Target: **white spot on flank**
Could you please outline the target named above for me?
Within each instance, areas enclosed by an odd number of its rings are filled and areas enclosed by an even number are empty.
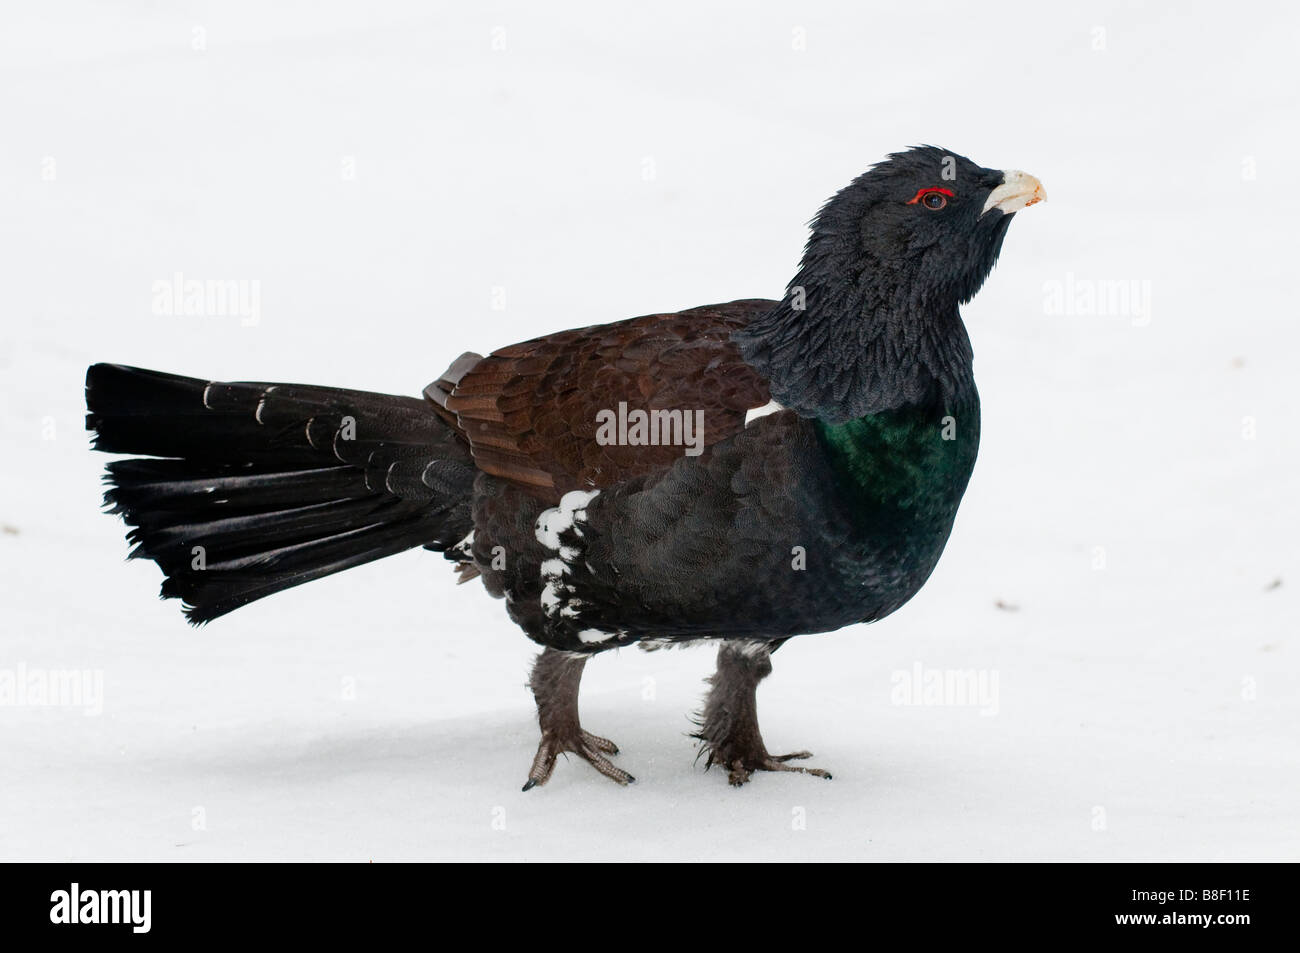
[[[745,427],[749,426],[751,422],[760,418],[787,409],[773,399],[767,404],[757,408],[753,408],[747,411],[744,422]]]
[[[572,588],[565,583],[563,577],[571,570],[568,564],[578,559],[579,551],[576,547],[561,544],[560,535],[570,530],[580,536],[581,531],[576,524],[586,519],[586,507],[601,492],[574,490],[563,495],[557,506],[543,511],[535,524],[535,534],[540,544],[559,554],[542,562],[540,566],[540,576],[543,587],[539,601],[547,616],[561,615],[571,619],[578,615],[582,600],[573,597]]]
[[[543,579],[552,578],[558,579],[563,574],[568,572],[569,568],[563,560],[558,558],[553,558],[544,561],[540,567],[541,574]]]
[[[576,614],[576,609],[571,612],[566,612],[568,602],[579,602],[567,597],[569,587],[564,584],[563,577],[570,569],[561,558],[553,558],[543,561],[540,567],[540,576],[544,586],[540,596],[540,602],[546,615],[553,616],[557,611],[571,616]]]
[[[475,533],[472,529],[463,539],[451,547],[451,551],[468,559],[472,557],[472,549]]]
[[[563,495],[557,507],[550,508],[542,512],[537,521],[535,528],[536,539],[549,549],[558,551],[560,547],[559,535],[571,529],[580,534],[575,523],[586,519],[586,507],[600,492],[599,490],[589,491],[574,490]]]
[[[557,587],[551,582],[547,582],[543,589],[540,598],[540,602],[546,615],[550,616],[554,615],[562,604],[562,600]]]
[[[596,629],[585,629],[578,632],[578,638],[584,643],[603,642],[615,636],[617,632],[606,632]]]

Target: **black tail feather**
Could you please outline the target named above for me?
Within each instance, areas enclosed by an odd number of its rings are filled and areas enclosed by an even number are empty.
[[[164,572],[163,598],[181,598],[189,621],[201,624],[263,597],[333,573],[418,546],[442,550],[454,544],[470,530],[469,498],[475,469],[465,443],[423,400],[341,389],[284,384],[212,382],[123,366],[94,364],[87,372],[87,428],[94,432],[94,449],[149,457],[113,461],[107,467],[105,505],[130,525],[131,556],[152,558]]]

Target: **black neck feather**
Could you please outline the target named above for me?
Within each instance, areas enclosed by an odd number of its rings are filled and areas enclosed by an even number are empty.
[[[910,405],[947,404],[974,391],[971,345],[955,303],[927,305],[896,295],[885,301],[860,289],[798,283],[809,279],[801,272],[778,307],[733,335],[746,361],[768,379],[772,399],[803,416],[835,424]]]

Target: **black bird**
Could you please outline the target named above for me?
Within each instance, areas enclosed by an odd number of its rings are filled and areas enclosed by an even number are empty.
[[[1033,176],[984,168],[950,151],[927,145],[892,155],[831,197],[814,220],[801,265],[781,301],[749,299],[555,333],[480,356],[465,353],[418,398],[288,384],[211,382],[117,365],[94,364],[87,372],[87,426],[99,451],[145,456],[108,464],[106,505],[130,525],[131,555],[152,558],[164,572],[163,597],[182,599],[190,622],[205,623],[262,597],[417,545],[446,554],[466,581],[477,576],[541,650],[531,674],[542,738],[524,790],[548,781],[559,753],[573,752],[620,784],[633,778],[609,760],[617,746],[580,727],[578,685],[588,657],[616,647],[721,639],[716,673],[698,722],[702,753],[738,786],[758,770],[827,772],[788,764],[809,754],[769,754],[756,723],[756,686],[771,670],[770,653],[791,637],[881,619],[911,599],[931,573],[946,543],[975,461],[981,424],[970,346],[959,312],[991,272],[1013,214],[1046,197]]]

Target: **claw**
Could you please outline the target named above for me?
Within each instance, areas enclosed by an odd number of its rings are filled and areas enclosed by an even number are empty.
[[[731,785],[738,787],[749,781],[755,771],[802,773],[830,780],[833,775],[822,769],[799,766],[792,766],[785,763],[790,760],[811,757],[809,752],[797,752],[789,755],[777,756],[764,756],[753,760],[737,759],[725,764],[728,770],[728,780]]]
[[[608,754],[615,755],[619,755],[619,748],[613,741],[599,736],[594,735],[587,731],[583,730],[581,734],[584,742],[598,751]]]
[[[777,756],[769,756],[770,760],[778,762],[787,762],[791,760],[800,760],[809,759],[813,757],[812,753],[808,751],[801,751]]]
[[[524,792],[545,784],[553,772],[558,756],[563,753],[572,753],[586,761],[604,776],[622,785],[626,785],[636,780],[631,774],[621,769],[604,757],[604,753],[617,754],[619,749],[615,743],[580,729],[578,738],[565,740],[544,734],[539,746],[528,779],[522,788]]]

